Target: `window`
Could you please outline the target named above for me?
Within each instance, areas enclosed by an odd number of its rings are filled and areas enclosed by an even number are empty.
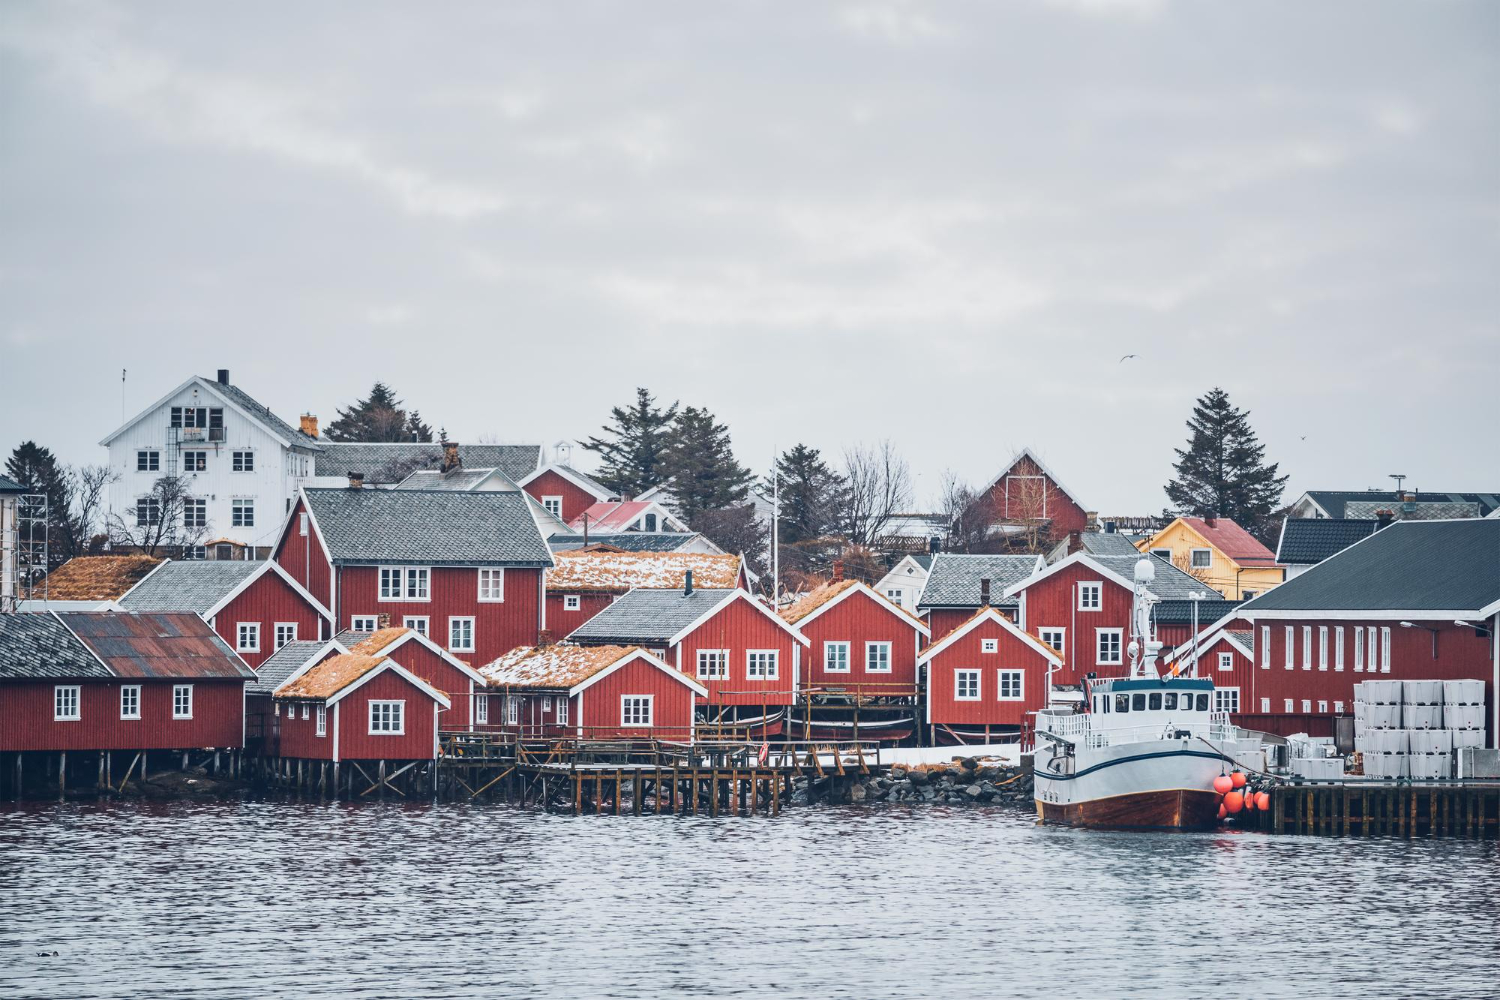
[[[489,696],[481,694],[475,697],[474,708],[474,723],[482,725],[488,724],[488,720]]]
[[[566,725],[568,722],[570,700],[564,696],[558,696],[556,703],[556,716],[555,720],[558,725]]]
[[[727,679],[729,675],[728,666],[728,657],[729,651],[725,649],[698,649],[697,654],[697,670],[696,675],[699,680],[718,680]]]
[[[779,652],[775,650],[748,650],[746,677],[751,680],[774,680],[779,678]]]
[[[1302,670],[1310,670],[1312,665],[1312,626],[1302,626]]]
[[[1312,710],[1312,703],[1310,699],[1303,699],[1301,703],[1302,707],[1302,712],[1305,714],[1310,714]]]
[[[202,498],[186,497],[183,501],[183,520],[185,528],[198,528],[207,526],[206,507],[206,500]]]
[[[1271,644],[1271,631],[1269,626],[1262,626],[1260,632],[1261,646],[1260,665],[1261,669],[1269,669],[1271,652],[1270,648]]]
[[[1217,687],[1214,692],[1215,711],[1235,714],[1239,713],[1240,699],[1240,692],[1238,687]]]
[[[404,735],[404,700],[372,700],[369,704],[369,735]]]
[[[1060,654],[1064,651],[1066,630],[1062,628],[1040,628],[1039,634],[1040,640]]]
[[[191,472],[201,472],[206,471],[206,459],[207,453],[203,451],[187,451],[183,453],[184,465],[184,471]]]
[[[479,568],[478,573],[478,600],[482,602],[504,602],[504,568]]]
[[[1102,607],[1102,583],[1095,581],[1091,582],[1079,582],[1078,587],[1078,611],[1099,611]]]
[[[430,601],[430,567],[379,567],[378,574],[379,585],[378,596],[379,601]]]
[[[1205,569],[1211,567],[1211,550],[1203,548],[1193,548],[1190,553],[1190,562],[1191,568],[1198,569]]]
[[[823,648],[823,669],[830,673],[847,673],[851,672],[850,657],[850,641],[824,641]]]
[[[260,622],[240,622],[237,626],[237,639],[236,648],[238,652],[260,652]]]
[[[183,552],[183,558],[186,560],[197,560],[201,561],[207,558],[206,552],[207,552],[206,546],[198,545],[193,546],[185,546]]]
[[[549,714],[552,712],[553,700],[552,696],[546,696],[541,699],[541,710],[543,714]],[[558,700],[562,700],[560,696]]]
[[[621,727],[647,727],[652,725],[653,696],[623,695],[621,699]]]
[[[867,641],[865,645],[866,663],[865,668],[868,673],[890,673],[892,669],[891,658],[891,643],[886,641]]]
[[[54,721],[77,721],[81,719],[80,696],[80,686],[74,685],[59,685],[54,687]]]
[[[279,702],[274,705],[273,713],[278,719],[281,714],[281,706]]]
[[[955,671],[955,700],[962,701],[975,701],[981,698],[981,672],[976,669],[960,669]]]
[[[144,472],[155,472],[160,470],[160,452],[153,450],[139,450],[137,454],[137,471]]]
[[[299,514],[299,534],[305,538],[309,533],[309,524],[310,520],[308,514],[304,512]]]
[[[1234,658],[1232,652],[1222,652],[1218,654],[1218,670],[1222,672],[1228,671],[1232,671],[1234,666],[1233,662]]]
[[[160,523],[161,511],[160,499],[154,496],[138,498],[136,506],[136,525],[140,527],[153,526]]]
[[[232,471],[238,473],[248,473],[254,471],[254,452],[246,450],[237,450],[232,453]]]
[[[354,631],[363,632],[375,632],[378,628],[378,618],[374,615],[355,615],[351,617],[350,629]]]
[[[1391,627],[1382,627],[1381,632],[1381,673],[1387,673],[1391,671]]]
[[[279,650],[288,643],[297,640],[298,623],[292,622],[276,622],[274,626],[274,650]]]
[[[903,603],[904,597],[904,590],[901,588],[888,588],[885,595],[891,601],[899,605]]]
[[[1328,670],[1329,660],[1329,635],[1327,626],[1319,626],[1319,645],[1318,668],[1321,672]]]
[[[425,636],[429,635],[429,628],[430,618],[427,616],[403,616],[403,626],[421,635]]]
[[[570,595],[565,595],[563,601],[563,606],[565,611],[578,611],[581,607],[581,599],[580,595],[572,594]]]
[[[1285,668],[1289,670],[1294,669],[1295,649],[1295,631],[1294,626],[1287,625],[1284,629],[1284,652]]]
[[[316,737],[326,737],[326,704],[319,704],[316,709]]]
[[[1119,628],[1110,629],[1096,629],[1097,639],[1097,652],[1096,663],[1100,665],[1117,665],[1122,663],[1122,636],[1123,630]]]
[[[519,725],[520,719],[520,710],[521,700],[519,696],[510,695],[506,697],[506,724],[512,726]]]
[[[1270,711],[1270,699],[1265,697],[1260,699],[1260,712],[1267,715]]]
[[[562,513],[563,498],[560,496],[543,496],[541,500],[542,505],[546,511],[555,517],[561,519]]]
[[[1170,564],[1172,561],[1172,552],[1170,548],[1155,548],[1151,550],[1151,555],[1155,556]]]
[[[475,619],[471,617],[449,617],[449,650],[474,652],[474,625]]]
[[[1368,672],[1378,672],[1380,659],[1377,644],[1377,630],[1374,626],[1366,628],[1367,636]]]
[[[1341,715],[1344,713],[1344,701],[1334,701],[1334,712]]]
[[[1253,599],[1257,593],[1255,590],[1242,590],[1241,596],[1241,600],[1246,601]]]
[[[1163,709],[1163,694],[1158,692],[1148,694],[1148,710],[1155,711]]]
[[[1353,629],[1353,655],[1354,663],[1353,668],[1354,672],[1362,672],[1364,663],[1364,630],[1356,625]]]
[[[172,718],[180,720],[193,718],[193,686],[189,684],[173,685],[173,707]]]
[[[120,691],[120,719],[125,720],[139,720],[141,716],[141,685],[123,685]]]
[[[1003,669],[999,671],[998,689],[998,698],[1002,701],[1016,701],[1023,700],[1024,684],[1024,674],[1022,670]]]
[[[304,702],[301,707],[301,717],[304,721],[310,719],[310,704]]]
[[[1325,715],[1328,711],[1328,701],[1324,700],[1318,700],[1318,712]]]
[[[643,530],[647,532],[655,532],[657,529],[657,516],[653,513],[647,513],[643,519]]]
[[[1286,713],[1290,713],[1294,712],[1294,701],[1290,698],[1284,699],[1284,710]]]
[[[235,527],[255,527],[254,499],[237,498],[231,501],[231,525]]]
[[[993,654],[998,652],[998,639],[994,638],[984,638],[981,643],[981,652],[987,654]]]
[[[1340,672],[1344,670],[1345,662],[1345,629],[1342,625],[1335,628],[1334,649],[1334,668],[1336,672]]]

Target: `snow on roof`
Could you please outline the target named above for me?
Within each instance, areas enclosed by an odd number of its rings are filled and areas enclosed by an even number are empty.
[[[512,650],[478,670],[491,687],[513,687],[559,689],[569,689],[630,655],[643,650],[638,646],[611,645],[601,646],[579,646],[556,644],[545,646],[525,646]]]
[[[675,589],[685,587],[685,573],[691,569],[695,588],[712,589],[731,589],[736,586],[740,567],[739,556],[701,553],[666,552],[633,552],[590,549],[557,552],[554,556],[555,565],[547,574],[547,590],[552,591],[627,591],[634,588]]]
[[[275,692],[276,699],[301,699],[326,700],[356,681],[388,662],[388,658],[354,653],[344,653],[332,657],[314,666]]]

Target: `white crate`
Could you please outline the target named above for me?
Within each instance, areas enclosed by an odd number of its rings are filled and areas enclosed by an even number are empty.
[[[1416,754],[1406,757],[1409,777],[1413,779],[1442,779],[1451,777],[1453,772],[1453,760],[1451,752],[1440,754]]]
[[[1364,682],[1364,700],[1371,705],[1400,705],[1403,700],[1403,682],[1399,680],[1375,680]]]
[[[1402,703],[1409,705],[1441,705],[1444,700],[1444,690],[1442,681],[1432,680],[1408,680],[1402,682]]]
[[[1385,729],[1397,729],[1402,728],[1402,706],[1398,704],[1371,704],[1367,706],[1365,721],[1368,729],[1374,730]]]
[[[1443,727],[1443,709],[1442,705],[1426,704],[1409,704],[1402,706],[1402,728],[1410,730],[1421,729],[1437,729]]]
[[[1484,706],[1485,686],[1483,680],[1467,679],[1442,681],[1444,704],[1461,705],[1471,705]]]
[[[1453,739],[1451,731],[1443,729],[1436,729],[1424,730],[1408,730],[1408,739],[1409,753],[1414,755],[1421,754],[1445,754],[1450,753],[1453,747]]]
[[[1451,729],[1483,729],[1485,725],[1485,713],[1483,705],[1460,704],[1445,704],[1443,709],[1444,725]]]

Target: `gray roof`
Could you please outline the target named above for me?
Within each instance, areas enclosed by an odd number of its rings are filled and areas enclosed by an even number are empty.
[[[25,493],[25,487],[13,480],[3,475],[0,475],[0,493]]]
[[[682,589],[638,589],[628,592],[571,633],[567,638],[576,643],[635,643],[660,645],[705,614],[733,591],[697,589],[685,596]]]
[[[1001,595],[1007,588],[1033,574],[1038,562],[1037,555],[980,555],[941,553],[933,558],[926,583],[918,603],[918,609],[940,607],[979,608],[980,604],[980,580],[990,579],[991,604],[998,607],[1016,606],[1016,598],[1002,600]]]
[[[453,491],[458,492],[472,490],[496,473],[505,476],[494,468],[469,468],[461,467],[445,473],[434,469],[421,469],[414,471],[397,485],[396,489],[420,489]]]
[[[1309,565],[1318,563],[1370,535],[1378,527],[1378,520],[1341,518],[1288,518],[1284,523],[1276,555],[1276,562],[1295,565]]]
[[[359,564],[398,563],[429,565],[476,565],[551,566],[551,556],[522,493],[510,491],[470,492],[336,488],[326,489],[309,488],[304,491],[319,532],[334,562]]]
[[[1486,515],[1500,507],[1500,493],[1452,493],[1429,491],[1404,491],[1400,493],[1394,491],[1367,490],[1363,491],[1309,491],[1306,495],[1320,506],[1330,518],[1346,517],[1345,504],[1352,502],[1379,502],[1383,507],[1395,510],[1403,501],[1403,493],[1410,493],[1418,504],[1436,502],[1475,503],[1479,505],[1481,515]]]
[[[670,552],[677,551],[698,540],[701,536],[694,532],[630,532],[602,535],[590,533],[588,540],[589,545],[606,544],[626,551],[639,552]],[[582,548],[585,544],[583,534],[559,534],[551,535],[548,542],[553,551],[564,551]]]
[[[1343,505],[1346,518],[1377,519],[1381,510],[1390,510],[1395,519],[1408,520],[1430,520],[1481,517],[1481,504],[1477,502],[1423,501],[1412,503],[1391,504],[1386,502],[1361,500],[1357,501],[1348,501]]]
[[[557,464],[556,468],[563,471],[584,483],[590,488],[609,497],[619,497],[619,492],[611,489],[593,478],[569,466]]]
[[[1081,532],[1079,537],[1082,550],[1092,555],[1111,555],[1137,557],[1139,552],[1134,543],[1124,534],[1117,532]]]
[[[75,636],[53,614],[39,613],[0,614],[0,680],[63,679],[107,679],[115,675],[93,656],[85,644]]]
[[[369,637],[374,633],[362,630],[346,629],[337,633],[334,637],[335,640],[347,648],[352,648],[352,646]]]
[[[215,389],[227,396],[244,409],[249,411],[295,445],[317,452],[323,450],[324,445],[316,439],[305,434],[298,428],[293,427],[274,414],[269,408],[260,403],[237,386],[230,384],[225,384],[199,376],[203,381],[211,383]]]
[[[437,469],[442,464],[444,451],[442,442],[398,442],[364,443],[326,441],[315,463],[315,474],[321,476],[338,476],[353,472],[362,473],[369,483],[399,481],[412,471],[423,468]],[[541,453],[541,445],[458,445],[459,457],[463,466],[475,468],[495,468],[512,480],[523,478],[536,469]],[[389,469],[397,470],[398,474],[381,476]]]
[[[268,696],[325,645],[327,641],[309,640],[295,640],[285,644],[262,663],[257,672],[257,680],[246,688],[247,694]]]
[[[1466,519],[1449,521],[1400,521],[1386,527],[1242,606],[1245,612],[1274,617],[1277,611],[1441,611],[1475,614],[1500,600],[1500,519]]]
[[[1236,608],[1240,602],[1221,599],[1215,591],[1206,587],[1202,589],[1214,597],[1196,602],[1184,599],[1165,599],[1154,605],[1152,613],[1155,621],[1159,624],[1192,624],[1194,620],[1193,604],[1197,604],[1197,624],[1201,628],[1217,621]]]
[[[1176,600],[1189,601],[1192,593],[1196,592],[1217,595],[1212,587],[1157,556],[1150,556],[1155,566],[1155,577],[1149,589],[1154,594],[1162,601]],[[1134,568],[1143,556],[1138,552],[1128,556],[1089,556],[1091,560],[1129,581],[1134,580]]]
[[[263,567],[263,563],[243,560],[218,561],[172,561],[159,566],[118,601],[126,611],[139,612],[184,611],[205,614],[224,597]]]

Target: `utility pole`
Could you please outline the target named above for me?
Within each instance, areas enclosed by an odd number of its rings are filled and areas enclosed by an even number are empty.
[[[773,510],[771,539],[773,579],[773,609],[779,608],[779,468],[776,458],[776,453],[773,445]]]

